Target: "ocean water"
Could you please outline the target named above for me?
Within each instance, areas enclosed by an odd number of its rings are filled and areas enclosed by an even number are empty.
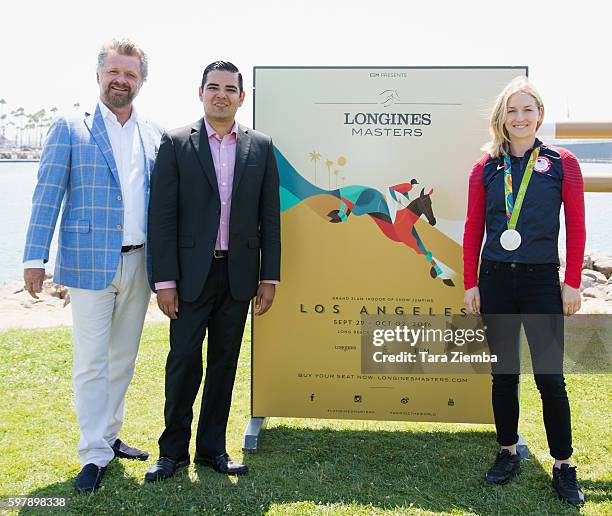
[[[0,284],[15,281],[22,281],[23,275],[22,261],[27,228],[31,210],[31,199],[36,181],[38,163],[16,163],[0,162],[0,178],[2,194],[0,206],[0,257]],[[50,256],[50,265],[54,264],[55,260],[57,236],[54,236]],[[48,263],[47,272],[53,270]]]
[[[27,227],[31,209],[31,197],[36,181],[37,163],[0,163],[0,179],[2,187],[2,200],[0,207],[0,284],[23,280],[22,257]],[[612,256],[612,233],[610,221],[612,220],[612,193],[585,193],[587,236],[587,250],[597,250]],[[587,163],[582,166],[584,173],[596,173],[612,172],[612,164],[591,164]],[[55,260],[57,231],[52,244],[47,271],[51,271]],[[564,233],[562,228],[560,236],[560,248],[564,248]]]

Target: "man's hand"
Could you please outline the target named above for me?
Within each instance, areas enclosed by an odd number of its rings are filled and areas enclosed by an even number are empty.
[[[477,286],[469,289],[465,291],[464,298],[464,303],[469,314],[476,315],[480,315],[480,296],[479,289]]]
[[[176,319],[179,317],[177,315],[179,307],[179,302],[177,290],[176,288],[166,288],[157,290],[157,302],[158,306],[163,313],[171,319]]]
[[[573,315],[580,309],[581,305],[581,297],[580,290],[572,287],[566,284],[564,284],[562,288],[562,295],[563,309],[564,315],[569,316]]]
[[[45,276],[45,268],[25,268],[24,271],[24,276],[25,288],[33,298],[38,299],[37,293],[42,293],[42,287]]]
[[[268,311],[272,304],[274,299],[275,293],[275,285],[267,283],[260,283],[257,291],[256,302],[256,311],[255,315],[259,316],[264,314]]]

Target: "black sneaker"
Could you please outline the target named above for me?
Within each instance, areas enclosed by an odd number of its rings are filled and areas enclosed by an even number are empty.
[[[576,468],[564,463],[565,464],[561,464],[561,468],[553,467],[553,473],[552,484],[558,495],[561,500],[572,505],[581,505],[585,499],[584,494],[577,480],[576,472]]]
[[[505,484],[520,472],[520,457],[516,454],[511,454],[509,450],[504,449],[497,454],[494,463],[486,474],[485,478],[487,482],[494,484]]]

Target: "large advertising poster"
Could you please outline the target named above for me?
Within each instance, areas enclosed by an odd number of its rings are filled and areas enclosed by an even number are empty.
[[[517,75],[526,74],[525,67],[453,68],[255,68],[255,128],[272,136],[276,147],[281,187],[282,255],[281,281],[272,310],[266,316],[254,319],[252,415],[258,417],[273,416],[492,423],[489,374],[424,374],[400,372],[395,368],[376,370],[365,364],[360,350],[365,318],[376,316],[377,321],[402,315],[428,316],[461,314],[463,308],[462,235],[467,199],[467,178],[484,142],[488,139],[487,120],[490,107],[505,84]]]

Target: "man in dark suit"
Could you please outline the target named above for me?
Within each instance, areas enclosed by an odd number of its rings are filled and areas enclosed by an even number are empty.
[[[229,62],[217,61],[206,67],[198,93],[204,108],[204,118],[190,126],[168,132],[163,138],[151,178],[151,196],[149,214],[149,244],[152,257],[152,270],[160,308],[170,319],[170,347],[166,367],[165,396],[165,429],[159,440],[160,459],[144,476],[147,481],[164,480],[189,464],[189,447],[194,402],[202,377],[202,344],[208,328],[207,368],[196,440],[195,463],[208,466],[223,474],[245,474],[249,468],[230,459],[226,452],[225,435],[240,346],[250,301],[256,295],[256,315],[263,315],[272,305],[276,285],[280,279],[280,221],[278,172],[271,137],[235,123],[234,117],[245,97],[241,73]]]

